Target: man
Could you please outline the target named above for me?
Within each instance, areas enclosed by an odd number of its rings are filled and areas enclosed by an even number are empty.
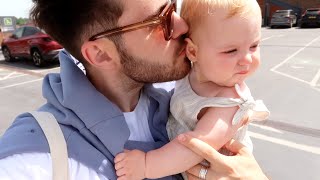
[[[165,0],[150,1],[146,0],[34,0],[35,4],[31,12],[31,16],[39,27],[43,29],[65,47],[66,51],[60,52],[61,73],[47,75],[43,83],[43,96],[47,99],[47,103],[38,109],[38,111],[50,112],[57,120],[63,132],[68,148],[70,179],[116,179],[113,157],[124,149],[138,149],[146,151],[160,147],[167,143],[166,123],[169,110],[169,104],[171,93],[150,83],[176,80],[185,76],[190,69],[190,64],[185,55],[182,35],[187,32],[188,26],[174,11],[174,4]],[[51,160],[48,144],[39,126],[33,117],[28,112],[17,117],[0,141],[0,179],[52,179]],[[74,64],[71,54],[85,66],[86,75]],[[162,178],[165,179],[181,179],[180,175]]]

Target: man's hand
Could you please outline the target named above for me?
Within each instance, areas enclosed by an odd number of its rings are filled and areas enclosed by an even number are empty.
[[[126,149],[123,153],[119,153],[115,158],[115,165],[116,173],[118,177],[117,179],[120,180],[140,180],[145,178],[145,160],[146,154],[143,152],[138,150],[134,150],[130,151]]]
[[[235,180],[233,179],[242,180],[266,180],[268,179],[262,171],[254,157],[246,147],[240,143],[236,141],[232,140],[228,142],[225,146],[226,149],[230,151],[235,155],[231,156],[222,155],[209,145],[204,142],[189,135],[184,134],[178,136],[179,142],[205,159],[211,164],[206,175],[206,180]],[[201,165],[197,165],[187,171],[189,180],[193,180],[198,179],[199,173],[202,167]]]

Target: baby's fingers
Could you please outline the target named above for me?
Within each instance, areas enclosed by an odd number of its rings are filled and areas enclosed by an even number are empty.
[[[114,163],[117,163],[123,160],[124,160],[125,156],[126,158],[126,153],[120,153],[117,155],[116,156],[114,160]]]
[[[126,172],[124,168],[120,168],[122,169],[116,170],[116,173],[119,178],[120,177],[127,175],[126,174]]]
[[[125,162],[121,161],[115,164],[115,170],[119,170],[123,168],[125,164],[123,163]]]
[[[118,177],[117,180],[130,180],[127,176],[123,175],[125,176]]]

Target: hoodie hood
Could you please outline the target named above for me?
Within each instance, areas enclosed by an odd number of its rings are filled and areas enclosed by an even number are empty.
[[[71,126],[77,130],[88,139],[99,138],[98,142],[102,142],[102,147],[107,148],[113,156],[123,151],[123,148],[130,149],[139,149],[144,151],[148,151],[152,149],[158,148],[168,142],[168,138],[166,130],[166,125],[169,112],[169,104],[172,93],[158,85],[149,84],[144,86],[144,91],[150,100],[149,115],[148,120],[151,133],[155,142],[144,142],[128,141],[130,133],[123,114],[120,109],[103,95],[93,86],[84,73],[74,62],[73,58],[67,51],[61,51],[59,55],[61,70],[60,74],[50,74],[45,77],[43,85],[43,96],[47,100],[47,104],[39,109],[42,111],[47,111],[52,113],[61,124]]]
[[[118,107],[111,102],[94,87],[83,72],[75,63],[71,55],[65,51],[61,51],[59,55],[60,63],[60,74],[50,74],[45,77],[43,84],[43,97],[47,100],[47,104],[39,109],[42,111],[47,111],[53,114],[60,124],[71,126],[87,136],[89,134],[97,136],[104,145],[114,154],[116,154],[121,151],[129,136],[129,130],[124,118],[123,114]],[[115,137],[117,137],[117,141],[111,140]]]

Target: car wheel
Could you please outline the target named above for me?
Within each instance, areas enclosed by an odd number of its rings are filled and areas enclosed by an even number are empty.
[[[35,49],[35,50],[32,51],[32,59],[35,66],[40,67],[44,65],[44,60],[40,52],[40,51]]]
[[[7,47],[3,47],[2,50],[3,55],[5,59],[5,61],[10,62],[14,59],[12,57],[10,51]]]

